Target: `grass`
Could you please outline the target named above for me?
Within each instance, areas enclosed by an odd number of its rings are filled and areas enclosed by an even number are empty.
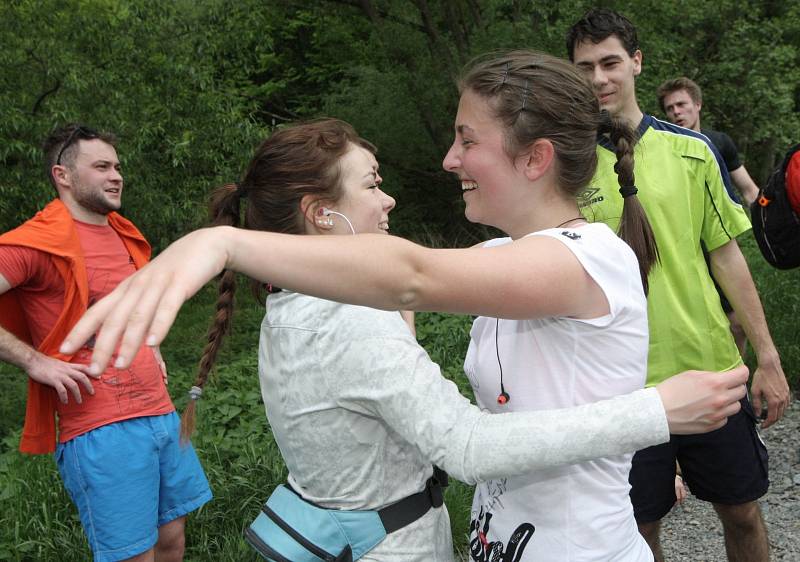
[[[218,368],[198,411],[198,429],[194,442],[214,492],[214,500],[190,516],[187,531],[187,562],[255,562],[259,559],[241,537],[243,529],[257,515],[260,505],[274,486],[285,480],[286,471],[266,421],[257,381],[256,351],[262,310],[242,283],[233,332],[218,361]],[[64,491],[52,458],[23,456],[15,450],[24,413],[25,378],[18,371],[0,363],[0,519],[0,560],[69,562],[88,560],[88,549],[75,509]],[[800,311],[800,269],[786,272],[774,270],[761,259],[753,240],[746,238],[741,241],[762,298],[773,338],[779,349],[785,371],[796,390],[800,360],[796,326]],[[162,349],[170,371],[169,389],[179,410],[186,404],[186,392],[191,385],[215,295],[207,289],[184,308]],[[455,381],[466,395],[471,396],[470,386],[460,370],[467,346],[470,318],[426,313],[417,316],[418,338],[445,375]],[[456,549],[465,556],[472,492],[471,487],[452,481],[446,495]]]

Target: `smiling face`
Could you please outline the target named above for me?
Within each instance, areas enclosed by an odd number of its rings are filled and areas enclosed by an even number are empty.
[[[520,192],[513,187],[522,181],[523,175],[510,159],[505,149],[503,130],[494,117],[486,100],[470,90],[465,90],[461,97],[455,123],[455,139],[443,161],[443,168],[459,177],[466,207],[465,216],[471,222],[492,226],[510,233],[510,224],[514,223],[515,210],[520,208],[519,201]]]
[[[387,233],[389,229],[388,215],[395,205],[395,200],[380,189],[382,179],[378,173],[378,163],[373,154],[364,148],[351,144],[349,149],[339,162],[341,170],[342,196],[335,204],[328,205],[328,209],[346,215],[356,233]],[[333,228],[328,231],[333,234],[351,234],[351,230],[344,218],[337,215],[329,215],[333,222]]]
[[[94,218],[104,219],[110,212],[118,210],[121,206],[121,199],[123,187],[123,179],[120,172],[120,164],[114,147],[99,139],[79,140],[78,151],[73,163],[66,168],[66,172],[63,176],[65,189],[60,190],[63,199],[69,200],[74,204],[73,209],[77,210],[76,219],[95,223]]]
[[[595,94],[602,109],[608,110],[612,115],[632,117],[639,111],[635,93],[635,77],[641,73],[642,51],[636,50],[632,56],[627,53],[621,42],[616,36],[612,35],[597,44],[587,39],[575,45],[574,54],[574,62],[577,67],[591,83]]]
[[[694,101],[685,89],[681,89],[672,92],[664,96],[663,103],[664,110],[668,120],[676,124],[696,131],[700,131],[700,116],[701,104]]]

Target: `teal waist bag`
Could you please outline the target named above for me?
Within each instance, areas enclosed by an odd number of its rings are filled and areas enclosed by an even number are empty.
[[[276,488],[262,507],[262,511],[244,533],[247,541],[266,560],[276,562],[352,562],[359,559],[376,546],[390,533],[402,528],[423,516],[433,507],[440,507],[443,503],[443,488],[447,486],[447,474],[434,466],[434,474],[427,482],[424,490],[379,510],[348,510],[326,509],[304,499],[286,483]]]

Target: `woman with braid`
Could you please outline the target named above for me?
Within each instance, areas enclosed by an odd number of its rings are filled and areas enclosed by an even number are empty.
[[[658,254],[636,197],[631,158],[632,132],[600,110],[590,87],[567,62],[529,51],[476,62],[463,77],[454,140],[443,166],[460,178],[468,220],[500,228],[510,236],[471,249],[433,250],[385,234],[394,200],[382,192],[372,148],[341,121],[326,120],[279,130],[261,145],[238,186],[225,186],[214,195],[215,223],[237,226],[241,204],[245,228],[215,227],[185,236],[85,315],[64,344],[67,351],[102,327],[95,346],[95,368],[103,366],[120,337],[119,365],[144,337],[151,346],[161,342],[182,303],[222,270],[238,271],[259,282],[285,288],[268,296],[259,349],[259,374],[268,418],[289,470],[290,485],[304,497],[328,508],[377,509],[424,490],[436,464],[458,479],[476,484],[469,547],[474,560],[652,560],[650,552],[636,529],[628,496],[627,474],[633,449],[667,439],[666,417],[672,432],[697,433],[721,426],[743,396],[746,369],[725,373],[686,373],[668,380],[665,386],[643,390],[647,354],[646,277]],[[470,405],[417,345],[396,309],[477,313],[465,366],[480,408]],[[577,205],[596,167],[595,141],[603,133],[618,147],[618,169],[625,206],[621,239],[602,224],[586,224]],[[446,509],[434,506],[420,518],[386,537],[364,560],[452,560],[452,548]],[[223,307],[211,332],[215,342],[226,329],[233,273],[223,276]]]

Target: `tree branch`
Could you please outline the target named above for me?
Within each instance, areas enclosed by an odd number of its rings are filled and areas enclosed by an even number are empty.
[[[60,88],[61,84],[60,80],[56,79],[55,85],[51,88],[42,93],[37,99],[33,106],[31,114],[35,116],[46,98],[50,95],[55,93]]]

